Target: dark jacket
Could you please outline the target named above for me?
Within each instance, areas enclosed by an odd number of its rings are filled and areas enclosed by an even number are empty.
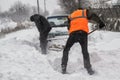
[[[51,30],[51,27],[49,23],[45,17],[41,15],[37,14],[35,14],[31,16],[30,19],[32,21],[34,21],[39,31],[39,32],[45,34],[43,33],[47,32]]]

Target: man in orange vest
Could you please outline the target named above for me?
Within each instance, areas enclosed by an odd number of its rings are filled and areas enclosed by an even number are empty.
[[[94,70],[93,72],[92,67],[90,63],[90,59],[87,46],[88,46],[87,41],[88,39],[87,38],[89,30],[88,27],[88,20],[93,20],[97,22],[98,24],[99,22],[99,27],[100,29],[104,27],[105,25],[96,14],[93,13],[89,10],[84,9],[80,8],[78,8],[78,9],[74,11],[74,12],[70,14],[68,18],[69,20],[69,28],[68,26],[69,33],[69,37],[66,44],[64,49],[63,52],[62,63],[61,65],[62,69],[62,73],[64,74],[66,73],[66,69],[68,60],[68,57],[69,51],[72,46],[75,42],[79,42],[81,46],[82,50],[84,64],[84,68],[86,68],[86,69],[89,75],[90,73],[90,75],[94,74]]]

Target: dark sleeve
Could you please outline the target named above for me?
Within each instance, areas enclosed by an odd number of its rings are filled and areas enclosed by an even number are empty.
[[[87,16],[88,20],[91,20],[97,22],[99,24],[99,28],[101,28],[105,26],[104,22],[101,20],[99,16],[98,16],[93,12],[89,10],[87,10]]]
[[[68,24],[67,28],[69,31],[70,25],[70,19],[68,17]]]
[[[92,20],[98,23],[102,22],[102,20],[93,12],[89,10],[87,10],[87,16],[88,20]]]

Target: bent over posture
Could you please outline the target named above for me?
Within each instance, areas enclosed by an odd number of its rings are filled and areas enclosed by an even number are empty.
[[[47,47],[47,38],[49,31],[50,33],[51,27],[49,23],[45,17],[41,15],[37,14],[35,14],[31,16],[30,19],[30,20],[35,22],[37,28],[40,33],[40,39],[39,37],[40,41],[40,45],[42,53],[43,54],[47,54],[47,49],[46,51]]]
[[[105,25],[96,14],[93,13],[88,10],[80,8],[79,8],[76,10],[71,14],[70,14],[68,18],[69,18],[69,28],[68,26],[69,33],[69,37],[67,41],[66,45],[63,51],[62,63],[61,65],[62,69],[62,73],[64,74],[66,73],[66,69],[68,60],[68,56],[70,48],[72,47],[75,42],[79,42],[80,46],[81,44],[82,52],[83,56],[84,66],[89,74],[91,75],[94,74],[94,70],[93,72],[92,67],[90,63],[90,59],[88,51],[88,45],[87,40],[88,40],[87,38],[89,30],[88,27],[88,20],[93,20],[97,22],[98,24],[99,22],[99,28],[101,28],[105,26]]]

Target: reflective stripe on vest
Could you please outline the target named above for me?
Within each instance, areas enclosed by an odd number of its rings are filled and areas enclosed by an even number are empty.
[[[89,32],[88,27],[88,21],[86,13],[86,10],[77,10],[73,12],[69,17],[70,21],[71,19],[69,32],[70,33],[74,31],[82,30],[88,33]]]

